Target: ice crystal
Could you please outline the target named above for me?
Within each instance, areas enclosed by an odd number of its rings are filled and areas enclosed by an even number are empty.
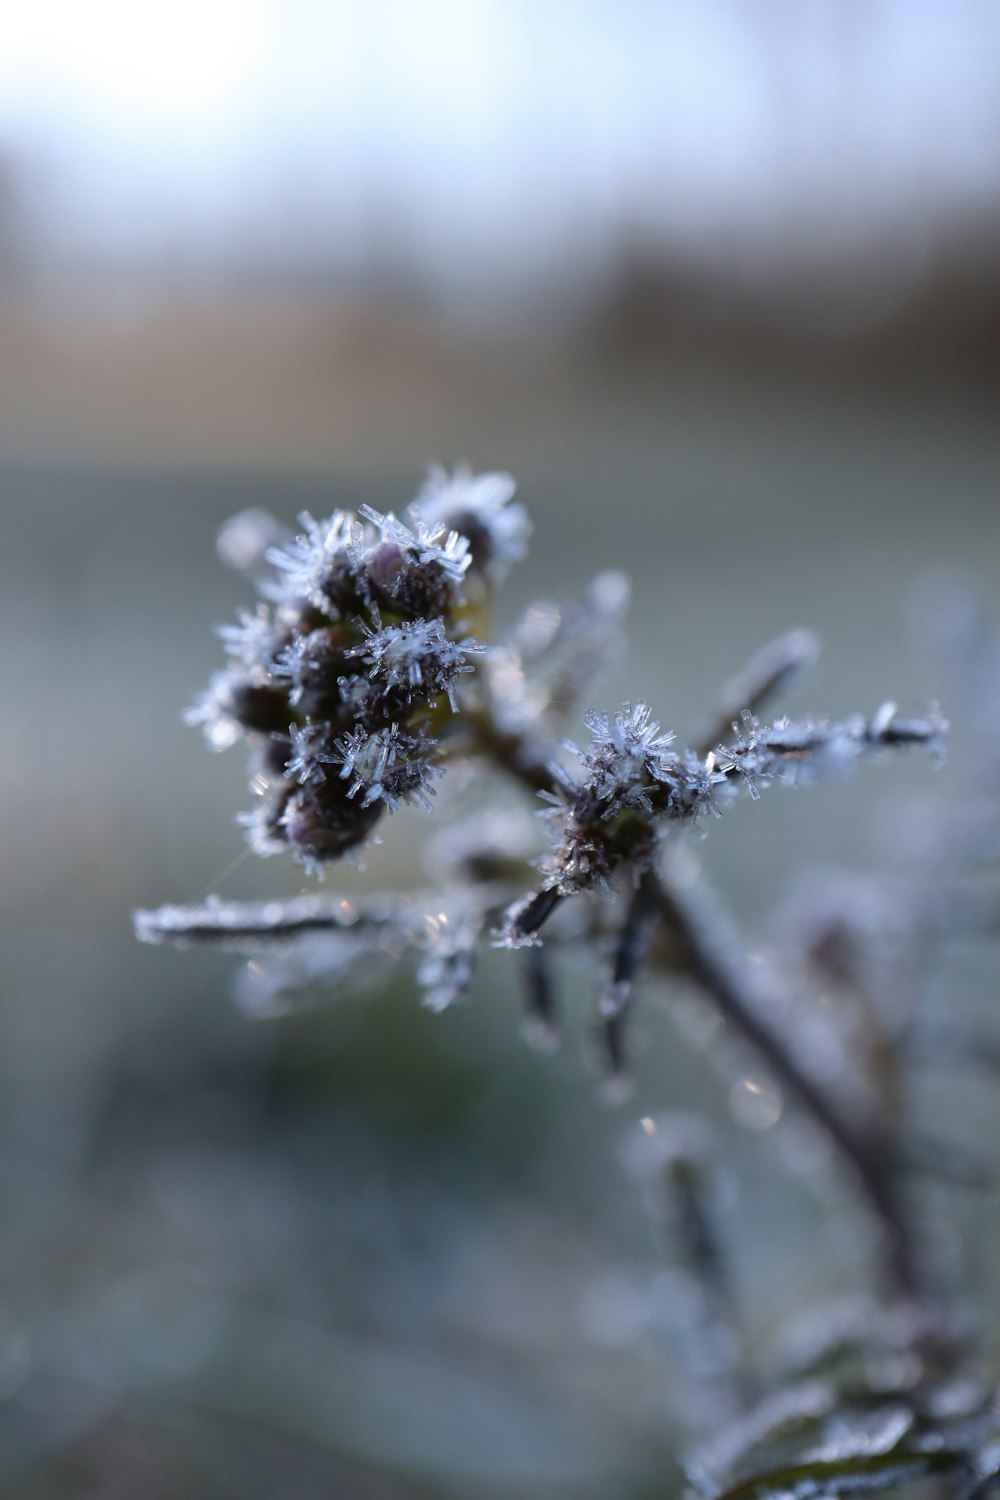
[[[216,751],[228,749],[240,740],[246,732],[262,735],[284,732],[289,716],[286,696],[280,688],[258,673],[247,675],[234,671],[222,671],[213,674],[208,687],[183,715],[184,722],[194,727],[200,727],[210,748]]]
[[[393,703],[393,695],[381,685],[373,682],[368,676],[352,673],[338,678],[339,701],[343,711],[350,719],[365,723],[392,718],[397,707],[406,708],[407,695],[401,695],[401,705]]]
[[[240,611],[237,625],[227,624],[217,628],[228,655],[248,669],[267,674],[274,670],[279,656],[288,643],[288,632],[274,621],[269,607],[262,602],[254,613],[244,610]]]
[[[323,778],[325,766],[340,763],[341,758],[329,727],[322,723],[313,723],[302,726],[291,725],[290,740],[291,749],[285,766],[287,777],[301,784]]]
[[[417,968],[417,980],[422,992],[423,1003],[429,1010],[440,1011],[465,997],[472,980],[481,934],[481,921],[472,920],[456,905],[453,911],[443,910],[426,915],[424,924],[423,955]]]
[[[354,555],[363,535],[363,529],[350,514],[336,510],[327,520],[317,521],[307,510],[298,517],[304,531],[287,545],[270,547],[265,556],[282,577],[277,592],[278,598],[293,601],[304,600],[322,612],[338,615],[343,601],[343,585],[354,570]]]
[[[583,776],[579,779],[558,762],[551,766],[552,789],[543,792],[554,847],[541,866],[546,883],[569,895],[596,886],[606,891],[615,870],[626,860],[638,872],[652,860],[664,822],[689,822],[715,807],[712,792],[725,776],[699,761],[692,751],[673,752],[670,747],[675,735],[661,733],[646,704],[626,705],[613,717],[589,712],[583,720],[591,732],[591,744],[584,750],[567,741],[566,746],[582,762]]]
[[[403,694],[407,702],[418,696],[433,705],[440,693],[446,694],[453,711],[457,712],[456,687],[460,677],[475,670],[466,657],[482,652],[483,648],[471,639],[453,640],[448,637],[444,619],[421,619],[372,631],[365,627],[365,642],[347,651],[346,656],[362,658],[368,668],[369,680],[381,686],[385,695],[397,690]]]
[[[887,1454],[893,1451],[914,1426],[915,1414],[902,1406],[891,1404],[885,1408],[863,1416],[839,1419],[834,1415],[824,1436],[813,1448],[807,1448],[802,1455],[803,1462],[833,1462],[839,1459]]]
[[[355,635],[341,626],[320,627],[305,634],[296,634],[281,652],[275,665],[275,672],[289,683],[289,703],[303,714],[312,717],[330,718],[337,715],[342,699],[340,684],[346,665],[346,653]]]
[[[531,532],[531,525],[524,507],[511,503],[517,485],[509,473],[476,474],[462,465],[451,474],[441,468],[432,468],[409,511],[410,517],[432,531],[439,526],[456,531],[469,540],[473,566],[486,573],[493,582],[501,582],[512,565],[524,557]]]
[[[442,521],[427,523],[418,511],[411,518],[414,524],[408,528],[393,512],[381,513],[368,505],[363,505],[358,513],[378,529],[382,541],[394,544],[424,567],[439,569],[457,582],[461,581],[472,562],[468,539]]]
[[[448,612],[461,599],[463,581],[472,561],[468,539],[442,525],[427,526],[419,517],[413,517],[413,527],[408,527],[391,512],[384,514],[364,505],[359,513],[377,529],[377,538],[356,560],[356,566],[363,575],[366,599],[370,611],[377,621],[384,608],[411,618],[439,616]]]
[[[776,1439],[813,1426],[836,1406],[836,1391],[826,1382],[815,1380],[784,1388],[761,1401],[753,1411],[708,1442],[687,1463],[688,1476],[702,1494],[711,1495],[749,1458]]]
[[[289,544],[294,539],[291,531],[268,512],[255,506],[238,513],[223,525],[217,538],[217,551],[220,558],[226,565],[250,578],[260,588],[266,590],[273,582],[273,566],[269,560],[269,554]]]
[[[663,779],[665,768],[665,752],[676,736],[672,733],[661,734],[659,725],[652,719],[649,708],[643,702],[633,706],[627,703],[613,718],[590,711],[584,715],[584,723],[591,733],[591,744],[585,751],[570,747],[583,763],[590,792],[603,806],[603,817],[610,817],[622,808],[637,808],[647,813],[653,811],[648,791],[651,783]]]
[[[726,776],[741,776],[751,796],[756,796],[758,786],[780,777],[793,784],[846,769],[866,752],[905,744],[923,744],[934,754],[941,755],[948,724],[937,714],[911,719],[899,718],[895,705],[887,702],[867,721],[861,714],[836,722],[814,721],[796,723],[784,718],[764,727],[756,716],[746,711],[739,726],[733,725],[738,737],[731,744],[717,748],[713,757],[716,768]]]
[[[544,885],[538,890],[521,897],[507,908],[502,926],[493,934],[496,946],[511,949],[531,948],[540,946],[539,930],[557,908],[564,894],[557,882]]]
[[[396,811],[401,803],[413,801],[430,812],[430,799],[435,793],[431,778],[443,775],[443,769],[430,763],[436,742],[419,731],[407,731],[394,722],[390,727],[373,732],[360,728],[344,736],[337,744],[336,757],[341,763],[340,778],[351,781],[347,796],[353,798],[362,791],[361,806],[366,808],[381,800],[390,811]]]
[[[673,733],[661,733],[646,704],[626,705],[613,717],[590,712],[584,715],[584,722],[591,732],[591,744],[583,750],[567,740],[567,746],[583,764],[584,776],[580,782],[563,772],[558,779],[574,816],[579,820],[591,811],[605,821],[626,810],[646,815],[665,814],[676,820],[695,818],[712,807],[712,789],[724,780],[722,772],[700,761],[693,751],[672,752],[669,748],[676,737]]]
[[[198,696],[192,705],[183,712],[183,720],[188,726],[201,728],[208,747],[217,753],[230,748],[240,740],[243,730],[234,713],[232,699],[232,675],[227,671],[218,671],[212,675],[208,685]]]
[[[547,796],[553,805],[544,813],[551,823],[552,850],[540,863],[545,884],[567,896],[596,886],[606,893],[610,891],[610,879],[619,861],[612,834],[607,827],[603,808],[596,804],[587,787],[560,780],[557,792]],[[651,853],[653,838],[651,831],[646,842]]]
[[[283,825],[283,821],[289,793],[278,795],[265,795],[250,809],[237,814],[237,822],[245,831],[245,838],[252,851],[260,857],[269,857],[285,852],[288,847]]]

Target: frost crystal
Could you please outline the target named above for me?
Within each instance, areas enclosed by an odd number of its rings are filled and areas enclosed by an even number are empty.
[[[362,790],[361,806],[366,808],[380,800],[393,812],[403,802],[415,802],[427,811],[431,810],[430,797],[436,794],[430,778],[443,775],[443,769],[430,764],[429,758],[437,743],[418,731],[409,731],[394,722],[390,727],[372,733],[362,728],[344,736],[337,744],[337,758],[342,764],[340,778],[352,781],[347,796],[352,799]]]
[[[218,627],[218,633],[229,656],[247,668],[266,674],[274,670],[278,656],[287,644],[287,633],[272,620],[267,604],[260,604],[254,614],[244,610],[240,611],[237,625],[228,624]]]
[[[401,691],[408,702],[415,696],[424,698],[433,704],[442,691],[447,696],[453,711],[458,711],[455,690],[459,676],[475,670],[465,657],[484,651],[474,640],[455,641],[447,637],[444,619],[418,620],[397,626],[389,626],[374,632],[367,630],[365,643],[344,653],[349,657],[362,657],[368,667],[370,680],[381,685],[384,692]]]
[[[193,704],[183,712],[183,722],[192,727],[200,727],[210,749],[220,752],[234,746],[242,736],[243,730],[233,710],[232,695],[233,678],[228,671],[220,671],[213,674],[207,688],[200,693]]]
[[[467,467],[457,467],[450,476],[445,469],[435,467],[430,470],[423,486],[409,509],[410,519],[429,528],[443,527],[453,529],[469,539],[474,565],[486,572],[493,581],[500,582],[512,564],[524,558],[531,532],[530,521],[522,505],[510,504],[517,486],[511,475],[501,472],[476,475]]]
[[[341,625],[315,629],[306,635],[297,634],[281,652],[275,665],[275,674],[289,682],[289,703],[307,717],[328,718],[337,715],[341,702],[340,683],[346,662],[345,653],[353,636]]]
[[[412,556],[421,566],[438,568],[456,582],[461,581],[471,564],[471,557],[468,539],[442,522],[427,524],[419,513],[412,515],[413,525],[410,529],[391,512],[384,514],[365,504],[358,513],[378,528],[382,542],[393,544]]]
[[[325,521],[316,521],[308,511],[300,513],[299,520],[305,531],[286,546],[269,548],[266,559],[284,576],[277,590],[279,598],[292,601],[305,600],[319,610],[337,612],[338,576],[353,570],[352,553],[358,546],[363,536],[363,528],[347,513],[337,511]]]
[[[751,796],[756,797],[758,785],[780,777],[793,784],[846,769],[864,753],[899,745],[921,744],[940,756],[948,724],[935,713],[919,719],[900,719],[893,703],[885,703],[869,721],[859,714],[838,722],[809,721],[798,724],[783,717],[770,726],[762,726],[758,718],[747,711],[742,715],[742,730],[734,744],[719,747],[711,756],[717,770],[727,777],[735,775],[742,777]]]
[[[240,512],[223,525],[217,540],[217,551],[220,558],[226,565],[247,576],[260,587],[271,581],[271,570],[267,553],[291,541],[292,535],[288,528],[266,511],[256,506]]]
[[[423,1004],[430,1010],[438,1012],[465,997],[473,976],[476,952],[481,935],[481,924],[469,919],[456,904],[454,910],[427,915],[424,920],[423,953],[417,972],[417,979],[423,993]]]
[[[550,814],[555,824],[553,851],[540,863],[545,884],[555,888],[565,895],[583,891],[596,886],[606,893],[610,892],[610,882],[617,860],[611,841],[605,831],[601,813],[596,814],[591,800],[584,791],[583,795],[568,798]],[[654,842],[650,839],[649,847],[650,853]]]
[[[289,778],[303,784],[323,777],[323,766],[341,762],[328,727],[323,724],[309,724],[301,727],[292,725],[291,730],[291,754],[286,765],[286,773]]]
[[[675,737],[672,733],[661,734],[659,726],[651,717],[649,708],[642,702],[634,707],[628,703],[610,721],[609,716],[590,712],[584,715],[584,723],[591,733],[591,745],[585,752],[570,746],[586,767],[588,786],[594,797],[604,804],[603,817],[609,817],[622,808],[638,808],[647,813],[653,810],[649,795],[650,783],[662,779],[665,752]]]
[[[591,733],[591,744],[583,751],[568,741],[566,745],[582,763],[584,774],[582,781],[557,763],[550,767],[553,790],[542,794],[549,806],[544,814],[552,824],[553,851],[541,864],[546,883],[567,895],[596,886],[607,891],[615,869],[625,860],[638,872],[649,864],[656,847],[660,820],[689,821],[714,808],[713,789],[725,776],[702,762],[691,751],[673,752],[670,748],[674,735],[661,733],[646,704],[626,705],[614,718],[589,712],[584,720]]]
[[[287,842],[284,835],[282,823],[285,807],[284,801],[279,798],[266,797],[259,800],[251,809],[237,814],[236,822],[245,830],[246,841],[253,852],[260,857],[270,857],[287,851]]]
[[[626,809],[646,815],[665,813],[675,819],[693,818],[713,808],[712,788],[725,779],[722,773],[706,765],[691,751],[672,752],[669,748],[675,737],[671,732],[662,735],[646,704],[626,704],[614,719],[591,712],[583,717],[591,733],[591,745],[583,751],[568,741],[567,746],[581,761],[586,772],[584,782],[577,784],[563,772],[560,779],[575,797],[577,815],[583,812],[588,799],[604,821]]]
[[[792,1430],[806,1428],[824,1418],[835,1405],[836,1395],[831,1386],[819,1381],[809,1381],[785,1388],[764,1399],[743,1418],[705,1444],[687,1464],[689,1477],[704,1494],[711,1494],[731,1474],[738,1471],[739,1464],[767,1443]]]
[[[379,707],[384,705],[386,695],[365,676],[353,674],[338,678],[338,690],[340,701],[346,713],[356,720],[363,721],[378,713]]]

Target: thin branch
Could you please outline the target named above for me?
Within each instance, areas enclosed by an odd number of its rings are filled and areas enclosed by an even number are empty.
[[[668,870],[659,883],[659,911],[683,967],[706,993],[718,1011],[757,1052],[775,1079],[822,1128],[854,1172],[858,1183],[882,1227],[889,1271],[899,1293],[914,1296],[919,1280],[909,1229],[895,1187],[892,1159],[881,1139],[858,1130],[824,1086],[812,1077],[785,1040],[765,1019],[765,1007],[747,980],[727,925],[703,886],[693,887],[676,879]]]
[[[741,966],[732,956],[733,942],[719,913],[703,888],[694,891],[671,877],[669,870],[659,883],[656,898],[660,917],[672,938],[677,957],[717,1009],[758,1053],[780,1084],[819,1125],[851,1168],[862,1192],[882,1228],[889,1274],[898,1292],[913,1297],[920,1283],[910,1234],[896,1188],[893,1157],[880,1137],[857,1129],[826,1089],[803,1068],[783,1037],[768,1025],[756,996],[748,989]],[[552,787],[552,772],[529,755],[523,742],[513,736],[494,739],[490,747],[501,767],[534,792]],[[875,725],[861,723],[860,736],[866,738],[873,732],[885,736],[895,720],[891,712],[876,717]],[[918,739],[928,738],[931,725],[920,722]],[[547,907],[552,893],[538,893]]]
[[[920,1282],[910,1231],[896,1188],[894,1157],[881,1137],[858,1129],[820,1082],[809,1074],[783,1038],[764,1018],[765,1007],[748,987],[726,923],[705,890],[687,887],[666,872],[656,886],[656,903],[660,918],[671,936],[677,961],[705,992],[710,1001],[763,1060],[776,1079],[821,1128],[850,1167],[865,1198],[883,1231],[888,1274],[898,1294],[915,1298]],[[500,767],[534,792],[553,787],[552,771],[531,757],[523,742],[514,737],[494,738],[490,747]],[[553,909],[552,892],[543,891],[529,899],[532,919]],[[884,733],[893,719],[889,714],[880,727]],[[532,921],[532,935],[542,923]]]
[[[693,748],[702,758],[728,737],[735,723],[745,711],[755,713],[815,661],[819,650],[817,639],[809,630],[800,629],[788,632],[762,648],[723,688],[712,726]]]
[[[635,982],[644,965],[657,921],[657,889],[652,870],[646,870],[641,875],[618,934],[610,979],[597,1004],[596,1030],[600,1064],[609,1080],[623,1079],[627,1066],[625,1041]]]
[[[300,935],[313,932],[346,931],[359,927],[381,927],[391,922],[392,914],[387,904],[360,912],[345,900],[325,895],[305,895],[288,900],[264,902],[225,902],[213,898],[199,905],[168,905],[152,910],[139,910],[133,913],[133,926],[138,940],[149,943],[187,943],[238,944],[246,941],[261,942],[290,940]]]

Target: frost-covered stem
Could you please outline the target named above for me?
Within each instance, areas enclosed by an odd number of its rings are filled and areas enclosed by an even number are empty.
[[[856,1129],[831,1095],[805,1070],[782,1036],[769,1025],[755,996],[750,993],[739,968],[730,955],[730,944],[721,918],[703,885],[696,887],[675,880],[668,870],[659,881],[658,905],[661,918],[674,941],[679,963],[699,984],[718,1011],[757,1052],[775,1079],[822,1128],[852,1170],[868,1203],[880,1223],[884,1239],[887,1269],[895,1290],[906,1297],[917,1297],[919,1278],[911,1236],[897,1191],[893,1163],[880,1138]]]
[[[557,1044],[561,1030],[559,1013],[549,968],[548,954],[542,945],[532,945],[523,950],[526,1007],[525,1012],[525,1025],[528,1036],[537,1044],[545,1046]]]
[[[519,733],[502,730],[489,710],[467,716],[467,722],[473,731],[475,749],[499,768],[535,794],[552,792],[553,776],[549,765],[538,758],[524,738]]]
[[[133,918],[136,935],[140,941],[151,943],[168,942],[226,944],[237,946],[248,941],[264,944],[272,942],[279,944],[308,934],[383,928],[392,924],[394,912],[391,903],[372,903],[368,909],[357,911],[343,899],[321,895],[306,895],[283,902],[222,902],[213,898],[200,905],[163,906],[155,910],[135,912]]]
[[[658,889],[653,870],[647,869],[640,875],[617,939],[609,985],[598,1004],[597,1029],[602,1064],[611,1078],[623,1076],[626,1067],[625,1046],[626,1024],[631,1007],[634,984],[645,962],[658,917],[657,909]]]
[[[805,1070],[782,1036],[767,1023],[762,1007],[748,991],[738,965],[729,957],[731,946],[721,918],[703,885],[693,890],[673,879],[668,870],[661,878],[653,877],[658,916],[672,937],[678,964],[697,982],[717,1010],[759,1055],[776,1079],[820,1127],[852,1169],[855,1179],[883,1231],[887,1272],[896,1292],[915,1299],[921,1287],[911,1236],[897,1190],[894,1159],[880,1136],[856,1128],[825,1088]],[[553,790],[553,772],[531,755],[516,735],[488,735],[488,752],[501,768],[534,792]],[[548,915],[559,899],[556,891],[543,891],[535,898]]]
[[[762,648],[722,690],[715,718],[711,727],[695,746],[696,752],[703,757],[728,738],[735,723],[743,712],[755,713],[804,669],[814,661],[818,653],[818,643],[812,632],[800,629],[788,632]]]

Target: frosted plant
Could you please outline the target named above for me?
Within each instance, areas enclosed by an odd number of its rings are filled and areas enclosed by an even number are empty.
[[[627,1020],[635,987],[658,931],[669,932],[686,969],[721,1005],[803,1106],[836,1138],[888,1229],[891,1254],[901,1254],[902,1235],[870,1147],[795,1055],[793,1042],[763,1019],[764,1008],[739,980],[717,914],[705,915],[705,886],[676,878],[676,841],[723,812],[734,795],[850,769],[858,759],[918,744],[940,754],[945,728],[937,714],[903,719],[889,703],[870,718],[765,724],[758,715],[767,699],[816,654],[812,636],[797,631],[765,648],[725,689],[711,732],[687,746],[661,729],[646,702],[581,714],[590,738],[581,747],[561,736],[568,692],[581,696],[619,643],[627,588],[618,575],[602,574],[579,605],[533,607],[508,643],[475,641],[470,627],[488,624],[488,597],[507,566],[524,551],[529,527],[508,475],[434,472],[407,511],[408,523],[367,506],[320,521],[305,512],[296,538],[254,511],[231,523],[224,534],[224,556],[246,567],[266,601],[221,632],[230,660],[189,714],[215,749],[247,741],[255,806],[242,819],[253,848],[269,855],[283,848],[317,874],[365,849],[385,815],[411,801],[428,810],[449,764],[480,761],[533,796],[549,837],[549,850],[493,857],[486,846],[467,861],[474,896],[463,916],[463,932],[511,948],[538,949],[550,921],[557,947],[562,936],[554,916],[576,898],[589,898],[571,929],[573,938],[612,946],[611,966],[595,1001],[595,1030],[605,1070],[620,1079],[627,1068]],[[546,957],[523,959],[530,1016],[552,1032],[555,1008]],[[409,897],[400,937],[417,949],[422,973],[441,946],[428,925],[413,925]],[[168,924],[147,912],[139,924],[144,937],[184,937],[184,923],[172,907]],[[188,913],[191,936],[222,925],[224,908]],[[281,923],[259,934],[237,921],[245,944],[277,942]],[[482,845],[497,833],[484,815],[477,831]],[[373,943],[386,941],[383,922],[370,929]],[[426,896],[428,913],[439,906],[433,886]],[[453,999],[463,992],[464,980],[446,989]]]
[[[887,1307],[908,1310],[900,1325],[866,1320],[851,1346],[863,1372],[850,1400],[802,1367],[768,1395],[768,1380],[739,1370],[746,1345],[703,1185],[710,1167],[704,1133],[687,1123],[634,1159],[672,1195],[674,1232],[703,1291],[699,1329],[727,1359],[714,1359],[717,1393],[736,1424],[690,1468],[695,1491],[706,1496],[840,1495],[940,1475],[987,1487],[1000,1468],[997,1409],[986,1385],[947,1408],[949,1379],[967,1343],[942,1322],[942,1300],[915,1227],[904,1174],[918,1164],[955,1163],[908,1122],[895,1076],[922,1028],[885,999],[898,977],[898,953],[943,930],[954,908],[913,875],[894,900],[853,899],[832,885],[819,903],[804,879],[797,902],[779,920],[772,961],[748,965],[744,944],[704,881],[692,852],[692,834],[706,831],[736,797],[837,773],[917,746],[941,758],[947,727],[937,712],[902,716],[893,703],[834,721],[762,717],[768,701],[817,654],[813,637],[797,630],[766,647],[725,686],[706,730],[686,743],[661,727],[646,701],[600,711],[585,704],[594,678],[620,647],[627,585],[619,574],[601,574],[577,605],[536,604],[506,642],[490,639],[491,594],[526,547],[530,528],[508,475],[433,472],[402,520],[367,506],[320,521],[305,513],[298,538],[255,511],[229,523],[221,551],[250,575],[264,601],[222,634],[229,661],[188,714],[216,750],[246,741],[254,806],[241,820],[257,853],[287,852],[318,876],[367,849],[383,821],[407,802],[439,815],[451,771],[486,770],[521,793],[523,810],[488,808],[428,839],[428,881],[424,890],[353,903],[324,892],[261,905],[219,902],[136,914],[137,934],[146,941],[217,942],[253,957],[252,979],[240,991],[249,1010],[270,1014],[297,986],[336,982],[412,950],[425,1004],[439,1011],[469,993],[478,951],[491,944],[507,950],[524,984],[528,1032],[549,1045],[559,1037],[554,955],[564,945],[592,950],[604,973],[593,994],[592,1038],[606,1082],[620,1096],[628,1074],[630,1017],[644,970],[684,979],[756,1056],[766,1080],[828,1142],[878,1230]],[[833,1022],[811,1000],[821,984],[844,1000]],[[578,743],[563,736],[575,711],[589,736]],[[899,1380],[886,1376],[895,1337]]]

